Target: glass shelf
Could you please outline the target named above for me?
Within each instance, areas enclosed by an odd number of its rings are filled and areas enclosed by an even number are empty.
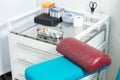
[[[105,16],[98,17],[93,15],[83,14],[80,15],[84,17],[84,23],[83,28],[84,28],[82,32],[77,31],[80,29],[78,27],[74,27],[72,23],[68,23],[64,22],[60,23],[56,26],[47,26],[34,23],[34,17],[37,15],[41,14],[39,8],[38,10],[37,8],[35,13],[28,16],[27,14],[23,14],[27,16],[26,17],[24,16],[19,18],[21,19],[17,20],[17,18],[16,18],[12,20],[16,22],[13,22],[16,24],[12,25],[12,29],[10,29],[10,32],[15,34],[19,35],[33,39],[43,41],[50,43],[56,44],[61,40],[55,41],[54,41],[43,39],[37,37],[37,30],[36,32],[37,27],[42,27],[44,26],[50,28],[57,29],[61,29],[59,30],[63,31],[64,35],[63,33],[63,38],[70,37],[74,37],[79,34],[85,31],[92,26],[98,23],[100,22],[98,21],[101,21]],[[96,35],[101,31],[105,29],[105,27],[103,27],[98,30],[96,29],[91,32],[87,35],[85,36],[81,39],[80,40],[84,42],[86,42],[92,38],[92,37]],[[32,13],[32,11],[31,11],[27,13]],[[35,9],[32,10],[35,11]]]

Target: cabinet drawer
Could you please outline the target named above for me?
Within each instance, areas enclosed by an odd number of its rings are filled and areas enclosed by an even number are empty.
[[[99,46],[99,45],[105,41],[105,30],[101,32],[94,37],[86,43],[88,44],[89,45],[90,45],[95,48]]]
[[[90,75],[81,79],[78,80],[97,80],[97,73]]]
[[[13,77],[14,80],[26,80],[24,76],[24,74],[19,73],[15,72],[12,77]]]
[[[40,41],[32,39],[22,36],[14,34],[11,33],[11,38],[12,42],[11,40],[12,44],[17,44],[15,43],[20,44],[21,44],[34,48],[40,50],[38,49],[45,51],[49,51],[49,52],[54,54],[58,54],[58,52],[56,50],[56,45],[51,44]]]
[[[17,74],[13,76],[13,79],[16,80],[26,80],[25,77],[24,78],[21,74]]]
[[[18,79],[21,80],[26,80],[24,74],[25,76],[25,69],[31,65],[28,66],[28,65],[21,64],[21,62],[15,62],[15,65],[14,63],[12,67],[13,69],[12,74],[13,72],[13,77]]]
[[[16,80],[26,80],[24,76],[23,78],[23,75],[15,73],[17,74],[13,75],[13,79]]]
[[[15,47],[12,49],[15,49],[11,51],[13,51],[13,54],[11,55],[15,55],[13,57],[13,61],[24,61],[24,64],[26,61],[26,65],[27,64],[31,63],[30,64],[38,63],[51,59],[59,57],[59,55],[53,54],[45,51],[33,49],[33,48],[26,46],[17,44],[13,46]]]

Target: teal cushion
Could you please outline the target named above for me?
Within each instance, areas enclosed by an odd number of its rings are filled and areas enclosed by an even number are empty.
[[[83,69],[68,59],[64,57],[60,57],[55,59],[54,59],[44,62],[28,67],[25,71],[25,76],[27,80],[77,80],[86,76],[94,73],[95,72],[89,73],[91,72],[87,72]]]
[[[120,80],[120,68],[119,68],[116,80]]]

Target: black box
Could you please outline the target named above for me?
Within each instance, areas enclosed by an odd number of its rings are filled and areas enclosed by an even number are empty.
[[[40,15],[39,15],[34,18],[34,22],[40,24],[48,26],[55,26],[59,23],[63,21],[62,20],[54,17],[49,16],[49,14],[42,14]]]

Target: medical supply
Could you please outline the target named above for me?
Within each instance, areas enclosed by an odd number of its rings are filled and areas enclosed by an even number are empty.
[[[73,23],[73,18],[78,15],[77,13],[69,11],[64,11],[62,18],[62,21],[70,23]]]
[[[45,27],[40,28],[42,27],[40,27],[36,29],[37,33],[37,37],[42,37],[42,38],[46,36],[47,34],[48,36],[47,28]]]
[[[42,5],[42,11],[43,13],[47,13],[48,14],[49,13],[49,9],[55,6],[55,3],[49,2],[46,2],[42,3],[41,7]]]
[[[92,15],[97,7],[97,3],[92,1],[89,3],[89,6],[91,10],[91,13]]]
[[[34,18],[34,22],[40,24],[47,26],[55,27],[58,23],[62,22],[61,19],[60,19],[53,17],[49,16],[49,14],[43,14],[39,15]]]
[[[62,16],[64,12],[64,8],[58,7],[56,6],[50,9],[50,16],[58,18],[62,17]]]
[[[97,7],[97,3],[92,1],[90,1],[89,6],[91,10],[91,14],[92,16],[94,12]],[[93,22],[93,18],[91,16],[91,24]]]
[[[84,27],[84,21],[83,16],[75,16],[73,19],[73,25],[75,28],[74,27],[75,34],[77,34],[83,31],[84,29],[83,25]]]
[[[43,29],[44,34],[45,33],[47,33],[47,28],[45,26]]]
[[[76,27],[83,27],[83,25],[84,21],[83,16],[75,16],[73,19],[73,26]]]
[[[53,41],[61,40],[63,37],[63,31],[55,29],[49,28],[44,26],[42,27],[38,27],[36,28],[37,34],[37,38],[39,39],[43,39]]]

